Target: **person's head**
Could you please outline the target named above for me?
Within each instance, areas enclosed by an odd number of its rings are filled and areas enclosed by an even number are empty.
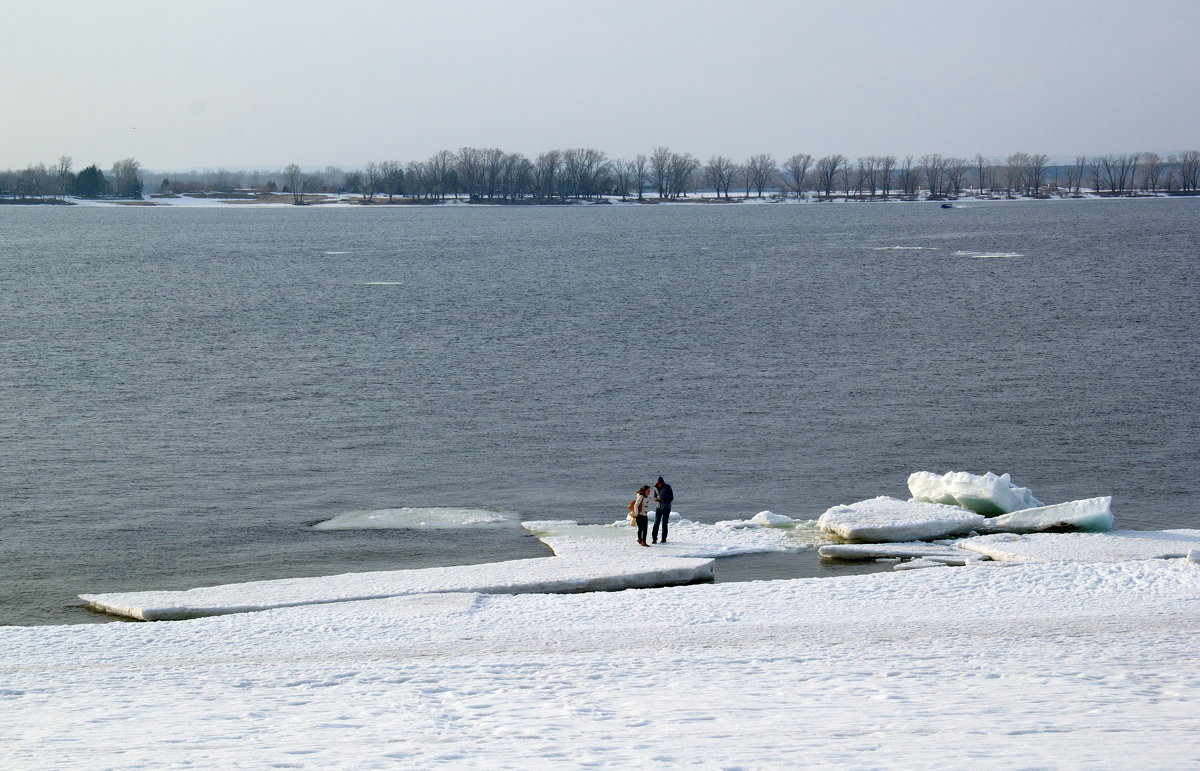
[[[654,486],[657,488],[662,488],[665,484],[663,477],[659,476]]]
[[[644,495],[650,492],[650,488],[648,485],[644,485],[638,489],[636,493]]]

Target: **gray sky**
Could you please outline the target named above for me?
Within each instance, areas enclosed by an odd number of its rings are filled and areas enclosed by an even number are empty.
[[[41,0],[4,4],[4,86],[0,91],[0,169],[74,156],[76,167],[132,156],[153,170],[232,167],[276,168],[286,164],[360,166],[368,160],[413,160],[466,145],[495,146],[532,155],[552,148],[593,147],[623,158],[664,145],[705,159],[719,153],[738,160],[765,151],[781,159],[794,153],[1004,155],[1017,151],[1062,155],[1194,149],[1200,146],[1200,0],[813,0],[626,0],[582,1],[166,0],[119,2]]]

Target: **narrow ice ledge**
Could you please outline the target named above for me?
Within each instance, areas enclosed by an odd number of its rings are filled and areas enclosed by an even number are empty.
[[[870,544],[832,544],[821,546],[818,551],[821,557],[830,559],[853,560],[943,558],[954,562],[986,559],[981,554],[964,550],[945,543],[918,542]]]
[[[985,520],[984,516],[955,506],[915,501],[903,501],[885,496],[880,496],[869,500],[830,508],[817,521],[821,530],[852,542],[870,543],[932,540],[970,531]]]
[[[490,594],[569,593],[660,587],[709,581],[713,580],[713,562],[709,559],[690,559],[653,554],[630,543],[624,550],[612,549],[599,554],[536,558],[495,563],[434,568],[368,572],[308,578],[281,579],[196,588],[189,590],[79,595],[90,607],[104,612],[147,621],[176,620],[258,611],[268,609],[384,598],[418,594],[455,592]]]

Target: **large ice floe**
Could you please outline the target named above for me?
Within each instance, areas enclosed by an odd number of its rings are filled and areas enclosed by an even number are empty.
[[[1009,474],[997,475],[990,472],[980,475],[963,472],[950,472],[940,475],[926,471],[919,471],[911,474],[908,479],[908,486],[913,499],[917,501],[955,505],[986,516],[993,516],[1019,510],[1040,507],[1045,504],[1035,498],[1029,489],[1013,484]]]
[[[602,591],[675,585],[713,579],[711,559],[687,559],[646,552],[630,542],[626,547],[587,552],[580,550],[567,557],[546,557],[503,562],[435,568],[369,572],[317,577],[269,580],[197,588],[184,591],[156,591],[80,595],[81,599],[96,610],[146,621],[186,619],[306,605],[335,603],[430,593],[461,592],[491,594],[550,593]]]
[[[984,516],[962,508],[938,503],[903,501],[883,495],[869,500],[830,508],[818,520],[818,528],[851,542],[898,542],[936,539],[959,533],[965,533],[982,524]]]
[[[314,525],[312,529],[321,530],[365,529],[446,529],[473,528],[482,526],[515,524],[519,518],[516,513],[491,509],[447,507],[401,507],[403,508],[351,511]]]

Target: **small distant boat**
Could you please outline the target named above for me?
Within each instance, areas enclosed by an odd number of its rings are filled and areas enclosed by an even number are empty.
[[[954,208],[952,203],[942,203],[940,208],[946,209],[950,209]]]

